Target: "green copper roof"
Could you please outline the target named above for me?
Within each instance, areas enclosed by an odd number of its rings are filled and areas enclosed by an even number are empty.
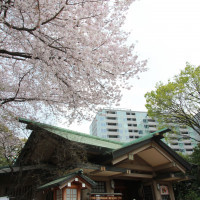
[[[102,147],[108,148],[105,150],[105,154],[108,153],[113,156],[111,158],[115,158],[127,152],[132,149],[137,148],[150,140],[154,138],[157,143],[168,152],[188,169],[190,169],[190,165],[176,153],[168,146],[159,139],[163,139],[163,134],[170,131],[170,129],[166,128],[157,131],[127,143],[124,143],[101,138],[78,132],[73,131],[42,123],[36,122],[29,120],[21,118],[19,118],[19,121],[23,123],[27,124],[27,129],[33,130],[42,129],[59,136],[69,140],[89,145],[97,146]],[[65,180],[66,177],[61,177],[63,178],[57,179],[47,184],[51,184],[51,185],[59,183]]]
[[[159,139],[159,140],[163,138],[163,134],[171,130],[167,128],[165,128],[160,130],[159,130],[155,132],[149,134],[137,139],[130,142],[126,143],[121,147],[117,149],[112,150],[112,154],[114,158],[118,157],[129,152],[129,151],[139,147],[139,146],[145,144],[143,143],[147,142],[153,138],[155,138]]]
[[[28,127],[26,128],[33,130],[38,127],[43,129],[49,132],[53,133],[66,139],[73,141],[90,145],[100,146],[101,147],[105,147],[113,150],[117,150],[125,147],[130,146],[134,144],[139,143],[146,140],[150,139],[156,136],[159,136],[161,139],[163,136],[163,134],[171,130],[167,128],[165,128],[149,134],[137,139],[130,142],[126,143],[116,141],[108,140],[110,139],[105,139],[87,134],[74,131],[46,124],[42,123],[36,122],[22,118],[19,118],[19,121],[28,125]]]
[[[111,149],[117,149],[121,147],[124,143],[116,141],[108,140],[110,139],[105,139],[87,134],[74,131],[46,124],[42,123],[36,122],[22,118],[19,118],[19,121],[28,125],[27,129],[33,130],[36,128],[41,128],[45,130],[55,134],[69,140],[85,144],[93,145],[97,146],[104,147]]]
[[[150,139],[155,136],[161,136],[162,139],[163,136],[162,135],[165,133],[170,131],[171,130],[167,128],[163,128],[163,129],[156,131],[152,133],[150,133],[142,137],[127,143],[124,143],[122,146],[122,148],[130,145],[138,143],[144,141],[148,139]]]
[[[43,185],[37,188],[40,189],[38,190],[45,189],[50,187],[54,187],[59,186],[68,181],[69,181],[74,178],[78,176],[79,177],[80,177],[85,180],[85,182],[89,183],[91,186],[95,186],[96,184],[95,182],[88,177],[84,175],[83,175],[81,171],[77,171],[77,172],[70,173],[64,176],[50,182]]]

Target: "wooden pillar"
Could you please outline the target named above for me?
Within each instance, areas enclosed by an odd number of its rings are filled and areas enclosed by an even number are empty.
[[[171,200],[175,200],[174,193],[172,185],[172,183],[170,183],[168,184],[169,188],[169,191]]]
[[[155,198],[155,200],[161,200],[161,196],[160,191],[158,187],[158,183],[154,180],[153,181],[153,186]]]
[[[62,191],[62,200],[66,199],[66,188],[63,188]]]
[[[81,187],[79,187],[81,186],[77,187],[77,196],[78,194],[77,199],[80,200],[81,200]]]
[[[53,199],[56,200],[56,190],[54,189]]]

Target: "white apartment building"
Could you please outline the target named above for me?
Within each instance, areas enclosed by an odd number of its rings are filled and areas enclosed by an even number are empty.
[[[137,139],[148,134],[156,131],[159,129],[159,125],[157,121],[152,119],[147,116],[147,112],[135,111],[123,109],[102,109],[97,113],[90,126],[90,134],[96,136],[113,140],[125,142],[128,142],[132,140]],[[175,124],[170,124],[174,126],[179,134],[168,133],[167,139],[165,141],[171,148],[177,152],[180,152],[186,154],[192,154],[194,147],[196,147],[198,143],[199,137],[195,131],[189,127],[179,126]]]

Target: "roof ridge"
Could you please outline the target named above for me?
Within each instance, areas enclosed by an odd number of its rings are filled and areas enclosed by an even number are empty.
[[[68,129],[63,128],[56,126],[51,125],[43,123],[37,122],[23,118],[19,118],[19,122],[21,122],[27,124],[33,124],[38,126],[42,128],[54,128],[52,129],[66,132],[71,133],[82,136],[90,138],[98,139],[99,140],[108,142],[116,144],[122,145],[126,144],[123,142],[115,141],[103,138],[102,138],[88,134],[76,131],[75,131]]]
[[[94,181],[85,175],[81,173],[80,174],[80,170],[77,170],[77,171],[66,174],[60,177],[56,178],[53,180],[44,184],[43,185],[38,187],[37,189],[42,190],[40,189],[45,189],[51,186],[55,186],[60,184],[63,183],[69,179],[73,178],[74,177],[78,176],[84,179],[85,179],[85,182],[86,180],[89,184],[93,185],[97,184]]]
[[[161,129],[152,133],[150,133],[146,135],[135,140],[131,141],[127,143],[124,143],[121,148],[134,144],[138,143],[144,140],[145,139],[152,138],[154,136],[161,136],[165,133],[171,130],[168,128],[164,128],[162,129]]]

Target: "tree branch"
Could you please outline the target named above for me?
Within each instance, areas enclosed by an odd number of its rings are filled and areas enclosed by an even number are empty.
[[[32,55],[28,53],[20,52],[13,52],[2,49],[0,49],[0,54],[7,54],[7,55],[20,57],[27,58],[32,58]]]
[[[44,25],[55,19],[62,11],[64,9],[64,5],[54,16],[45,21],[40,24],[43,25]]]

